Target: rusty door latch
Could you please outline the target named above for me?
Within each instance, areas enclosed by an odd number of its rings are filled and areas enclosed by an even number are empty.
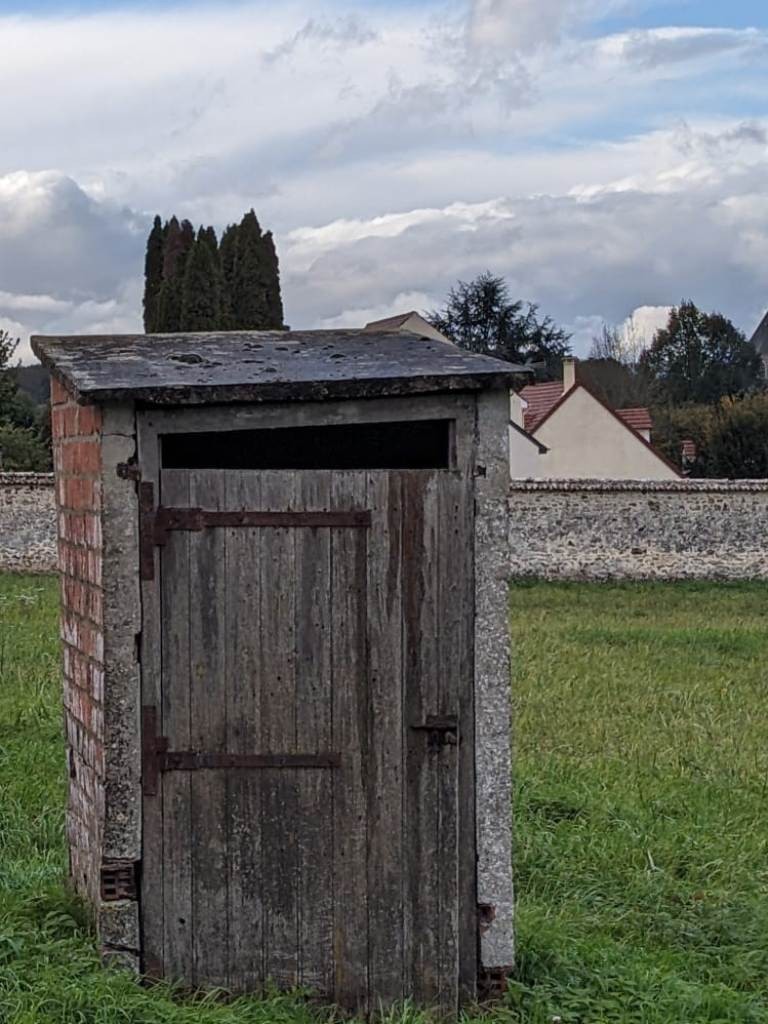
[[[435,752],[446,746],[458,746],[458,717],[451,715],[446,716],[428,715],[423,723],[411,725],[411,730],[427,733],[427,744],[429,752]]]

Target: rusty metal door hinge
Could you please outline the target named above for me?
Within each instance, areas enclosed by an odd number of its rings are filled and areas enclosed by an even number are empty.
[[[423,723],[414,724],[410,726],[411,730],[428,733],[428,749],[433,752],[445,746],[458,746],[458,734],[459,725],[457,715],[445,716],[431,715],[426,717]]]
[[[118,463],[116,467],[116,475],[121,479],[130,480],[136,482],[141,482],[141,471],[139,467],[136,463],[128,462]]]

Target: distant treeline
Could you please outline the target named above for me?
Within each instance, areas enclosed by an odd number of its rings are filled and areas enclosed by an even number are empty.
[[[219,243],[214,227],[200,227],[196,234],[192,223],[173,216],[164,223],[157,215],[147,242],[145,263],[144,328],[147,333],[166,333],[192,331],[280,329],[284,326],[278,262],[272,232],[263,232],[255,213],[252,209],[245,214],[240,223],[227,226]]]

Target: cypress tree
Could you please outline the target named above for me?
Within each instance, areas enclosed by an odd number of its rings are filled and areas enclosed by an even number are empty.
[[[261,330],[282,328],[282,307],[277,269],[277,258],[270,232],[264,236],[253,208],[244,215],[238,229],[238,242],[232,295],[233,325],[236,330]]]
[[[169,333],[178,332],[181,328],[182,285],[187,256],[195,240],[194,228],[187,219],[180,223],[174,215],[169,222],[165,242],[163,266],[163,280],[158,299],[158,331]]]
[[[180,329],[184,331],[213,331],[221,328],[221,294],[218,249],[212,248],[210,230],[201,227],[186,260],[181,292],[181,312]]]
[[[158,300],[163,278],[164,246],[165,236],[160,216],[155,216],[152,229],[148,237],[147,242],[145,261],[145,279],[143,303],[143,320],[145,333],[151,333],[158,329]]]
[[[266,319],[266,306],[264,292],[259,286],[261,275],[261,250],[262,232],[255,212],[252,210],[244,215],[238,228],[238,243],[232,293],[233,328],[241,330],[258,329],[262,328]]]
[[[279,263],[272,232],[267,230],[263,238],[264,262],[264,285],[266,293],[266,297],[268,324],[268,329],[284,329],[284,313],[281,295],[279,272]]]
[[[222,279],[222,327],[227,330],[234,330],[235,324],[233,302],[235,272],[237,260],[239,234],[237,225],[228,225],[222,236],[219,250]]]
[[[219,248],[218,241],[215,229],[211,226],[204,228],[201,226],[198,232],[198,240],[202,239],[203,242],[208,246],[211,254],[217,262],[219,258]]]
[[[158,216],[148,237],[145,264],[144,325],[147,332],[176,332],[182,330],[258,330],[283,328],[283,309],[280,288],[278,259],[272,232],[263,233],[253,208],[235,225],[227,226],[219,245],[214,228],[201,226],[196,236],[191,223],[173,216],[164,226]],[[207,272],[211,280],[202,280]]]

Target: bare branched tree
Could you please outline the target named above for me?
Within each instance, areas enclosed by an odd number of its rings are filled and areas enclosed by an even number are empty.
[[[600,334],[594,337],[588,358],[592,359],[611,360],[631,368],[637,367],[641,356],[646,347],[646,342],[633,318],[630,319],[620,326],[604,324]]]

